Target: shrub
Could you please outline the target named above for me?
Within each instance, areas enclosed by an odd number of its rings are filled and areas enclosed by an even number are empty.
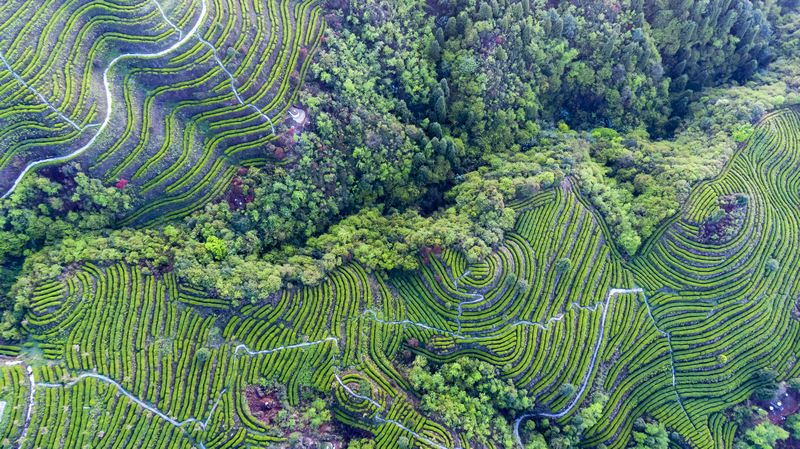
[[[738,143],[744,142],[750,138],[754,134],[754,129],[752,125],[748,123],[737,126],[739,127],[735,128],[732,134],[733,140]]]
[[[569,258],[563,257],[565,258],[561,258],[555,263],[555,268],[558,273],[562,273],[569,272],[572,268],[572,262]]]
[[[767,261],[766,266],[766,270],[769,272],[773,272],[777,271],[780,267],[779,261],[773,258],[771,258]]]

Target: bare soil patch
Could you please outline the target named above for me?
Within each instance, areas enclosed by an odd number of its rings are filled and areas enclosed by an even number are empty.
[[[789,389],[782,385],[775,399],[761,405],[768,413],[768,418],[771,423],[782,427],[786,418],[800,410],[800,396],[796,390]]]
[[[718,208],[712,216],[701,225],[699,231],[699,239],[703,242],[717,244],[724,243],[732,239],[741,229],[743,225],[747,210],[747,197],[741,194],[721,196],[718,200]]]
[[[268,391],[258,386],[249,386],[245,392],[249,409],[252,415],[260,421],[268,425],[272,425],[279,411],[283,409],[277,390],[272,390]]]
[[[248,203],[253,202],[255,198],[251,190],[245,194],[244,182],[241,176],[248,174],[248,169],[244,167],[240,167],[237,173],[237,176],[233,178],[225,198],[232,210],[241,210],[245,208]]]

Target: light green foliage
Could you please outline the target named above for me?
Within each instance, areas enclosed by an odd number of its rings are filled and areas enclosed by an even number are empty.
[[[411,444],[407,436],[402,436],[398,438],[397,445],[400,449],[408,449],[412,446],[409,445]]]
[[[375,444],[374,440],[362,438],[363,439],[357,439],[351,440],[348,446],[348,449],[375,449]]]
[[[732,136],[734,141],[738,143],[744,142],[748,139],[753,135],[754,129],[749,123],[747,123],[738,126],[733,132]]]
[[[667,449],[669,446],[669,440],[666,430],[662,424],[652,422],[644,423],[643,429],[633,431],[633,440],[634,444],[631,447],[635,449]]]
[[[778,260],[773,258],[772,258],[767,261],[766,265],[766,269],[768,272],[772,272],[776,271],[780,268],[780,264]]]
[[[390,270],[396,268],[412,269],[417,267],[417,247],[408,243],[426,219],[412,212],[402,215],[383,216],[378,209],[364,209],[359,213],[350,217],[335,225],[325,235],[309,240],[309,247],[325,252],[323,260],[329,267],[339,266],[346,259],[353,258],[371,270]]]
[[[90,178],[76,166],[69,165],[53,170],[53,173],[72,180],[63,184],[41,176],[28,177],[7,200],[0,201],[0,263],[28,254],[46,244],[52,243],[66,236],[80,235],[80,233],[112,227],[117,219],[131,208],[131,198],[124,190],[105,186],[97,179]]]
[[[593,397],[589,406],[582,408],[578,414],[573,420],[578,432],[581,433],[595,426],[602,417],[604,408],[608,402],[609,397],[602,393],[598,392]]]
[[[421,406],[423,410],[440,418],[445,425],[464,432],[468,439],[487,442],[492,441],[510,449],[513,445],[510,435],[509,421],[521,412],[533,407],[533,398],[523,391],[518,390],[512,382],[500,380],[496,368],[485,362],[463,357],[451,363],[447,363],[433,370],[426,358],[418,357],[409,374],[409,380],[416,391],[420,393]]]
[[[745,431],[745,439],[756,449],[773,449],[778,441],[786,440],[789,436],[789,432],[779,427],[768,422],[764,422],[759,424],[752,429]]]
[[[503,230],[513,226],[513,221],[502,222],[507,228],[491,228],[499,225],[478,215],[468,215],[463,211],[453,208],[431,217],[423,217],[414,211],[384,215],[377,209],[367,208],[333,226],[326,234],[308,240],[308,249],[322,255],[320,259],[323,267],[328,270],[332,269],[351,259],[372,270],[414,269],[418,267],[420,251],[425,248],[457,247],[462,249],[475,261],[489,254],[493,245],[499,244],[499,237],[491,232],[499,232],[501,237]]]
[[[495,246],[502,241],[503,232],[512,228],[514,224],[515,216],[514,210],[505,206],[505,198],[502,191],[501,181],[485,178],[477,173],[473,172],[466,175],[464,181],[447,194],[454,200],[456,213],[466,215],[478,227],[482,229],[484,233],[478,233],[489,246]]]
[[[223,260],[227,255],[228,251],[224,241],[215,236],[209,236],[206,240],[204,244],[205,249],[212,255],[215,260]]]
[[[537,433],[533,433],[530,437],[525,444],[525,449],[550,449],[543,435]]]
[[[785,429],[790,432],[792,437],[795,439],[800,439],[800,414],[796,413],[791,415],[786,418],[785,425]]]
[[[204,363],[208,360],[211,355],[211,351],[207,348],[201,348],[196,351],[195,356],[198,360],[200,363]]]
[[[572,261],[568,258],[564,257],[566,258],[561,258],[557,260],[555,266],[555,270],[559,273],[564,273],[569,272],[572,268]]]
[[[303,413],[303,420],[307,422],[312,429],[317,429],[324,424],[330,422],[331,418],[331,414],[325,401],[320,398],[316,398],[311,404]]]

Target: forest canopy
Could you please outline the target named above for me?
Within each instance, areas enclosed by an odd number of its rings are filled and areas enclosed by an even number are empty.
[[[207,2],[44,2],[10,0],[0,11],[0,209],[0,446],[86,445],[184,447],[300,447],[380,449],[485,447],[534,449],[621,448],[776,449],[800,445],[800,388],[796,267],[797,151],[800,103],[800,0],[287,0]]]

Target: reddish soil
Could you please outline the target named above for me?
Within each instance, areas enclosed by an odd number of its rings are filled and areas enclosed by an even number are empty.
[[[252,192],[245,195],[243,187],[244,183],[242,179],[238,176],[231,181],[231,185],[226,197],[226,200],[232,210],[240,210],[245,208],[246,204],[251,202],[254,200],[254,196]],[[239,174],[246,174],[247,172],[240,169]]]
[[[789,439],[782,441],[777,442],[775,448],[778,449],[800,449],[800,440],[795,439],[790,437]]]
[[[436,257],[441,256],[443,250],[440,246],[436,245],[431,247],[425,247],[420,250],[420,254],[422,258],[423,264],[428,265],[430,262],[430,255],[438,256]]]
[[[39,175],[52,181],[62,185],[63,189],[60,194],[62,198],[62,211],[67,212],[77,211],[81,210],[81,203],[79,199],[76,203],[70,199],[78,184],[73,177],[72,167],[68,165],[66,166],[50,166],[42,168],[38,172]]]
[[[782,426],[786,418],[800,410],[800,395],[792,389],[786,389],[782,387],[779,392],[777,397],[768,403],[760,404],[768,413],[768,418],[770,422],[776,425]]]
[[[339,423],[336,425],[339,429],[336,429],[337,434],[345,436],[344,437],[343,447],[348,447],[351,441],[361,439],[365,439],[374,438],[374,434],[365,430],[352,427]]]
[[[250,413],[261,422],[268,426],[275,426],[275,430],[283,433],[283,437],[288,437],[292,432],[300,432],[300,447],[311,449],[329,448],[338,449],[346,447],[343,443],[343,438],[350,436],[349,427],[339,427],[334,423],[326,423],[315,430],[308,426],[301,417],[304,407],[298,410],[290,407],[285,408],[281,402],[279,390],[275,388],[267,389],[257,385],[251,385],[245,389],[245,395]],[[285,410],[292,414],[293,418],[297,420],[297,425],[292,428],[279,427],[275,420],[280,410]]]
[[[41,168],[38,172],[39,175],[63,186],[67,189],[73,190],[77,185],[73,177],[64,173],[64,166],[48,166]]]
[[[139,266],[143,268],[146,267],[153,274],[155,278],[160,279],[162,278],[163,274],[168,273],[173,271],[174,267],[174,254],[170,251],[166,254],[168,257],[168,261],[166,265],[153,265],[149,260],[145,259],[140,260]]]
[[[83,260],[78,262],[74,262],[68,265],[62,272],[57,279],[62,280],[62,281],[70,277],[84,266],[85,262]]]
[[[718,206],[724,211],[724,215],[720,219],[715,221],[710,219],[702,224],[699,231],[699,237],[701,241],[708,243],[722,243],[728,240],[737,233],[743,223],[747,208],[747,204],[739,204],[735,195],[730,195],[719,198]]]
[[[786,418],[791,415],[797,413],[800,408],[800,393],[793,389],[787,388],[785,383],[782,383],[775,398],[769,401],[755,401],[758,406],[767,411],[767,419],[773,424],[779,426],[784,427]],[[790,437],[789,439],[777,442],[775,446],[776,449],[800,449],[800,440],[795,439]]]
[[[273,390],[269,392],[258,386],[252,386],[247,388],[245,392],[249,408],[252,415],[260,421],[268,425],[272,425],[274,419],[282,407],[277,391]]]

